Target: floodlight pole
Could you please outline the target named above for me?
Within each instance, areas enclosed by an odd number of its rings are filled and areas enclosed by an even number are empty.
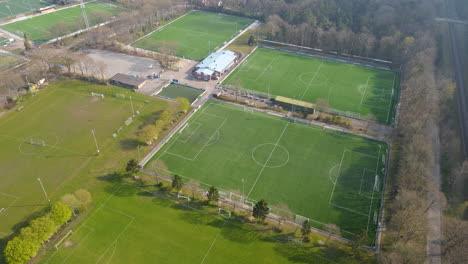
[[[135,117],[135,113],[133,105],[132,98],[130,95],[129,97],[131,105],[133,117],[134,115]]]
[[[43,191],[45,196],[49,203],[51,202],[46,191],[40,178],[37,178],[37,179],[39,182]]]
[[[97,140],[95,136],[95,130],[93,129],[92,128],[91,132],[93,136],[94,141],[98,155],[100,153],[99,146],[98,148]]]
[[[245,184],[245,181],[247,181],[243,178],[241,179],[242,183],[242,195],[244,198],[245,200],[245,186],[244,188]]]

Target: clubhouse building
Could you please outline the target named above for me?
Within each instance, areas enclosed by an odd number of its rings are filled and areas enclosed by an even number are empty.
[[[192,73],[195,78],[201,80],[209,81],[210,80],[218,80],[225,72],[230,70],[230,67],[237,63],[238,57],[233,51],[227,50],[223,50],[211,54],[193,68]]]

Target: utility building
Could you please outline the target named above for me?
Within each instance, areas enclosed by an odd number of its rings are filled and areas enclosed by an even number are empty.
[[[146,81],[145,79],[134,76],[118,73],[115,75],[110,79],[109,78],[109,83],[114,85],[123,87],[128,89],[137,90],[143,86],[144,85]]]
[[[194,77],[198,79],[207,81],[212,80],[218,80],[225,72],[230,70],[230,67],[237,63],[238,57],[233,51],[227,50],[217,52],[213,53],[206,58],[194,67],[192,71]]]

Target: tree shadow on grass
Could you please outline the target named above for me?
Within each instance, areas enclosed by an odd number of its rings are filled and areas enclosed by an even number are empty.
[[[198,225],[211,225],[218,220],[212,216],[199,212],[189,208],[185,207],[186,208],[182,214],[180,218],[191,224]],[[183,209],[182,208],[184,207],[179,205],[178,207],[173,206],[173,208]]]
[[[221,231],[221,235],[225,238],[231,241],[244,244],[253,243],[263,239],[263,237],[261,234],[244,229],[239,226],[227,223],[228,224],[224,225]]]
[[[336,263],[328,260],[328,256],[318,256],[318,255],[308,251],[307,249],[301,246],[297,246],[297,247],[286,244],[278,244],[274,247],[274,251],[280,255],[286,258],[291,262],[295,263],[326,264]],[[336,259],[336,257],[332,255],[333,258]]]
[[[97,179],[102,181],[106,181],[112,183],[121,183],[124,176],[124,174],[117,172],[113,172],[105,175],[99,176],[98,175]]]
[[[127,197],[136,195],[138,193],[138,189],[131,185],[127,184],[112,184],[104,188],[107,192],[116,196],[121,197]]]
[[[120,140],[119,143],[120,148],[125,151],[128,151],[136,149],[139,146],[137,145],[141,145],[141,143],[143,143],[138,140],[133,138],[125,138],[127,139]]]

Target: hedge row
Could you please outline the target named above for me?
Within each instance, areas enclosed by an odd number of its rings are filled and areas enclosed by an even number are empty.
[[[46,241],[63,225],[68,221],[69,221],[72,215],[72,210],[65,204],[59,201],[52,205],[49,212],[43,216],[42,216],[31,221],[28,226],[22,228],[17,236],[10,240],[4,250],[4,255],[6,263],[11,264],[22,264],[34,257],[38,252],[42,244]]]

